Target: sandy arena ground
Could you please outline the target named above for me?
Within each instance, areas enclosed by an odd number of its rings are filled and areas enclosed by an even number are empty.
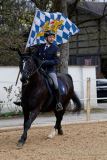
[[[28,136],[27,142],[26,143],[22,149],[18,149],[16,146],[17,141],[19,137],[23,130],[4,132],[0,133],[0,160],[107,160],[107,122],[100,122],[98,123],[80,124],[63,125],[64,135],[62,136],[57,136],[53,139],[47,139],[47,134],[51,132],[52,127],[37,127],[30,129]]]

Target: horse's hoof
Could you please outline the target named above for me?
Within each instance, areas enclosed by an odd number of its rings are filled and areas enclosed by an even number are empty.
[[[64,134],[62,129],[58,130],[58,135],[63,135]]]
[[[58,133],[56,129],[52,129],[51,133],[48,135],[48,138],[51,139],[55,137]]]
[[[17,144],[17,148],[20,149],[23,147],[24,144],[25,143],[19,140]]]
[[[23,145],[22,143],[18,143],[17,146],[18,149],[22,149]]]

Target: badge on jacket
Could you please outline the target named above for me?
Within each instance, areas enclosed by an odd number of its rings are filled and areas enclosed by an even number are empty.
[[[57,52],[57,57],[60,57],[60,52]]]

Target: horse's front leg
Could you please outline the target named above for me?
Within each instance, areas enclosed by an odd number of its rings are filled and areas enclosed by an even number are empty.
[[[27,139],[27,133],[30,128],[32,123],[35,119],[39,113],[40,111],[39,107],[34,110],[30,112],[32,113],[30,113],[28,118],[28,114],[24,114],[24,130],[22,135],[18,142],[18,147],[19,147],[23,146]],[[25,117],[25,115],[26,115],[26,116]]]
[[[23,146],[23,145],[25,142],[27,138],[27,125],[26,127],[28,120],[29,122],[29,116],[30,112],[27,110],[23,109],[24,119],[24,126],[23,133],[18,141],[17,147],[18,146],[19,147]]]

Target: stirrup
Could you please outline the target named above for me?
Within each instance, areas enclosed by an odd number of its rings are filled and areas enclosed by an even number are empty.
[[[60,102],[56,104],[56,111],[62,111],[63,109],[62,104]]]

